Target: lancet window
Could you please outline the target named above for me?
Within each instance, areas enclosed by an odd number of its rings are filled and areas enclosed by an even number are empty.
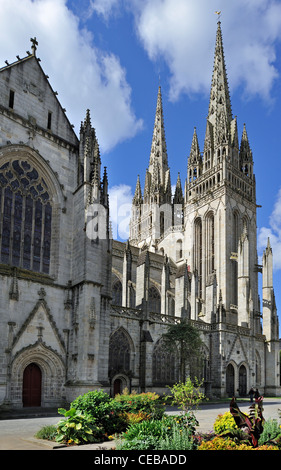
[[[153,353],[153,383],[161,385],[174,384],[178,379],[178,358],[176,350],[173,352],[167,350],[163,345],[163,341],[159,340],[156,344]]]
[[[201,218],[197,218],[195,221],[194,230],[195,231],[194,235],[195,239],[194,248],[194,258],[195,270],[197,271],[198,279],[198,291],[199,297],[201,297],[202,291],[202,222]]]
[[[131,351],[129,339],[127,335],[124,330],[120,328],[110,337],[109,344],[109,370],[111,374],[118,372],[128,372],[130,369],[130,363]]]
[[[153,286],[149,288],[148,295],[148,303],[149,311],[155,313],[161,313],[161,298],[158,290],[154,287]]]
[[[1,262],[7,264],[31,270],[48,274],[50,269],[51,242],[52,226],[52,207],[50,193],[47,185],[44,179],[39,173],[28,161],[15,160],[6,163],[0,167],[0,230],[1,238],[0,242],[1,258]]]
[[[122,285],[121,281],[117,280],[115,281],[114,281],[112,289],[112,301],[113,305],[117,305],[121,306],[122,304]]]
[[[232,267],[233,277],[232,281],[233,291],[233,296],[232,303],[237,306],[238,304],[238,268],[237,261],[233,260],[235,261],[232,261]],[[233,229],[232,233],[233,239],[233,244],[232,249],[234,253],[237,253],[238,249],[239,231],[239,217],[237,212],[235,211],[233,214]]]
[[[214,247],[214,216],[212,212],[207,215],[206,220],[206,272],[207,276],[213,275],[215,266],[214,265],[214,258],[215,254]]]

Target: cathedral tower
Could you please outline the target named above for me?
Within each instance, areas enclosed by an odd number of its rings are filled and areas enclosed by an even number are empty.
[[[188,165],[185,212],[187,239],[192,240],[191,246],[186,242],[186,251],[191,253],[190,262],[193,271],[198,274],[198,297],[197,302],[200,306],[198,314],[207,320],[211,321],[214,290],[214,282],[217,286],[216,294],[221,293],[226,310],[226,318],[240,325],[250,326],[250,290],[255,293],[253,300],[254,309],[258,311],[257,279],[256,224],[256,202],[252,155],[245,126],[243,131],[240,149],[238,138],[237,119],[233,118],[225,62],[221,28],[222,23],[218,22],[216,40],[213,72],[203,154],[200,153],[196,130],[194,131]],[[219,301],[216,297],[215,304]]]
[[[157,246],[157,241],[172,224],[172,197],[170,171],[168,164],[168,160],[165,133],[161,89],[159,85],[155,118],[149,165],[146,171],[143,195],[141,189],[140,181],[138,176],[133,203],[132,214],[130,226],[130,239],[132,243],[142,247],[146,246],[154,252]]]

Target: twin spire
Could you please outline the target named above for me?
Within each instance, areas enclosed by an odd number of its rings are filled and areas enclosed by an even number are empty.
[[[220,163],[221,152],[228,147],[229,149],[228,156],[232,164],[243,171],[247,158],[252,164],[252,155],[245,126],[244,127],[239,153],[239,146],[237,124],[237,120],[235,116],[233,119],[231,103],[225,61],[221,27],[221,22],[218,21],[216,37],[214,62],[209,103],[204,146],[204,166],[198,143],[196,128],[194,130],[190,153],[188,161],[188,182],[190,183],[202,173],[218,163]],[[220,149],[219,153],[215,152]]]
[[[239,151],[237,123],[236,117],[233,118],[231,104],[225,61],[221,25],[219,20],[217,26],[213,72],[204,145],[204,159],[200,152],[196,128],[194,130],[190,153],[188,160],[188,174],[187,183],[192,183],[205,171],[220,162],[221,154],[228,146],[229,150],[228,155],[234,165],[248,175],[252,175],[252,155],[245,126],[244,127]],[[142,197],[140,181],[138,177],[133,203],[138,205],[144,200],[148,201],[151,196],[159,203],[171,202],[171,185],[166,144],[161,89],[160,85],[158,91],[156,111],[149,165],[146,172],[144,192]]]
[[[146,172],[144,191],[142,199],[141,186],[139,176],[138,177],[133,202],[135,205],[141,203],[144,198],[147,203],[152,196],[155,202],[162,204],[166,202],[170,203],[172,194],[171,187],[170,171],[169,167],[165,134],[162,98],[161,87],[159,86],[158,91],[154,127],[149,162],[149,166]]]
[[[233,121],[230,97],[225,63],[223,43],[222,38],[221,24],[219,20],[217,30],[215,50],[214,64],[211,88],[210,97],[208,117],[208,120],[213,126],[217,133],[220,119],[225,119],[226,123],[229,124]]]

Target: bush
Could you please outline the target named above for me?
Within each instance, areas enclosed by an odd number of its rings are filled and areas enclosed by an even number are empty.
[[[192,381],[190,377],[188,377],[185,382],[182,382],[175,384],[171,387],[169,387],[173,396],[172,404],[179,406],[183,412],[186,412],[193,408],[197,408],[200,403],[207,397],[201,392],[201,388],[203,384],[203,381],[201,382],[195,377]]]
[[[229,438],[225,438],[218,436],[215,437],[215,438],[206,442],[202,442],[198,448],[198,450],[232,450],[230,451],[237,450],[279,450],[277,446],[265,446],[254,448],[253,446],[239,443],[237,443],[233,440]]]
[[[170,432],[159,440],[158,447],[157,445],[156,450],[195,450],[197,446],[196,447],[196,442],[193,438],[192,431],[187,427],[179,425],[177,422],[173,422],[171,427]]]
[[[263,431],[260,437],[258,442],[259,446],[274,440],[280,437],[281,433],[280,425],[276,419],[270,419],[266,421],[265,420],[263,427]]]
[[[117,450],[190,450],[196,448],[196,442],[193,438],[193,420],[190,421],[190,417],[178,416],[165,416],[160,420],[155,420],[145,421],[129,426],[128,430],[121,435],[121,440],[117,441]]]
[[[151,417],[148,414],[142,411],[139,411],[135,413],[129,412],[125,412],[123,416],[124,416],[124,420],[126,421],[127,425],[127,427],[132,424],[135,424],[145,420],[147,420]]]
[[[74,408],[67,410],[60,408],[59,413],[64,415],[67,419],[63,419],[58,423],[57,428],[57,432],[56,441],[60,443],[65,443],[69,445],[78,444],[82,444],[92,442],[100,442],[102,438],[103,433],[101,428],[96,425],[95,420],[91,416],[87,414],[83,414],[83,412]]]
[[[108,394],[103,391],[99,390],[94,390],[96,391],[91,391],[83,395],[78,396],[71,404],[71,407],[82,410],[94,416],[96,414],[96,410],[101,406],[108,404],[111,400]]]
[[[57,433],[57,426],[55,425],[48,425],[46,426],[45,426],[35,434],[35,437],[39,439],[49,440],[51,441],[55,440]]]
[[[143,412],[147,414],[150,418],[157,419],[161,419],[164,413],[165,409],[163,404],[161,400],[157,394],[151,392],[138,394],[136,393],[132,393],[130,394],[125,392],[119,395],[116,395],[114,399],[115,402],[120,404],[125,412],[134,413]]]
[[[219,414],[215,421],[214,426],[214,430],[217,435],[221,434],[225,432],[230,431],[237,429],[238,429],[238,427],[235,422],[233,415],[228,411],[223,414]]]
[[[110,398],[109,395],[102,391],[96,390],[97,391],[92,391],[76,398],[71,404],[72,407],[85,413],[92,417],[98,426],[102,428],[105,436],[121,432],[126,428],[126,419],[123,412],[123,406],[115,400]]]

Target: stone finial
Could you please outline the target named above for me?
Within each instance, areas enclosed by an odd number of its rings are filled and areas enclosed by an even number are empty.
[[[37,49],[38,43],[36,39],[36,37],[32,38],[30,38],[30,40],[32,44],[32,51],[34,56],[36,55],[36,51]]]

